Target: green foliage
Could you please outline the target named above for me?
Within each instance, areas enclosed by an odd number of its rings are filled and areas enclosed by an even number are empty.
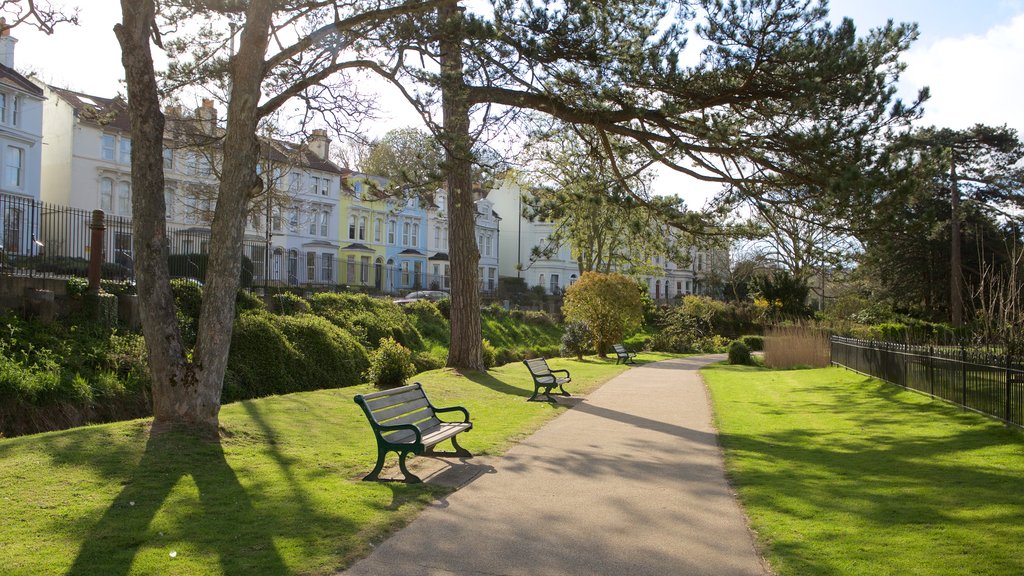
[[[116,296],[125,295],[133,295],[137,293],[137,288],[134,282],[111,280],[101,280],[100,285],[102,291]],[[87,288],[87,279],[85,282]],[[69,288],[70,286],[70,279],[69,281]]]
[[[302,389],[303,383],[297,380],[302,354],[288,339],[271,314],[252,312],[240,314],[234,325],[222,398],[223,402],[282,393]]]
[[[451,300],[448,298],[436,302],[437,307],[443,318],[450,321],[451,313]]]
[[[274,394],[281,394],[304,390],[350,386],[358,383],[369,362],[366,350],[349,334],[322,318],[310,315],[282,316],[261,312],[245,312],[239,316],[234,328],[223,397],[225,402]]]
[[[388,300],[373,298],[365,294],[331,293],[321,293],[313,296],[309,301],[312,313],[326,318],[336,325],[352,333],[368,348],[375,347],[381,339],[391,338],[410,349],[423,349],[424,345],[422,337],[410,318],[403,311],[401,307]]]
[[[729,364],[748,365],[753,363],[753,359],[751,354],[751,350],[741,341],[737,340],[729,343],[728,354],[728,360]]]
[[[444,176],[441,169],[444,164],[444,150],[433,136],[425,131],[417,128],[400,128],[389,131],[381,138],[371,144],[369,153],[362,167],[363,172],[385,178],[386,185],[375,180],[364,181],[363,186],[381,188],[374,191],[381,195],[393,195],[397,192],[426,198],[432,195],[442,183]]]
[[[150,380],[143,337],[105,328],[99,323],[79,322],[74,325],[46,324],[8,315],[0,317],[3,335],[0,339],[0,436],[13,436],[107,420],[143,416],[148,408]]]
[[[660,331],[652,338],[651,345],[654,350],[679,353],[715,350],[725,346],[714,337],[720,336],[732,315],[732,306],[704,296],[690,295],[684,297],[679,305],[662,309],[659,317]]]
[[[499,350],[520,348],[529,345],[552,347],[557,348],[561,335],[561,330],[550,316],[544,312],[515,310],[507,311],[499,307],[495,308],[488,307],[481,312],[481,326],[483,337],[487,339]]]
[[[389,337],[380,340],[378,347],[370,355],[369,367],[366,373],[366,378],[378,387],[394,387],[404,385],[407,379],[416,374],[412,359],[412,352],[394,339]]]
[[[494,367],[496,364],[496,348],[486,339],[482,339],[482,357],[485,368],[489,369]]]
[[[68,297],[74,299],[80,298],[85,294],[88,289],[88,280],[83,277],[72,277],[67,280],[66,285],[66,289]]]
[[[426,300],[418,300],[402,307],[403,311],[409,316],[414,326],[425,340],[442,345],[447,346],[450,338],[450,326],[448,321],[441,312],[439,304]],[[441,301],[441,303],[449,302],[447,298]]]
[[[811,316],[811,310],[806,304],[810,289],[806,281],[799,278],[784,270],[776,270],[770,273],[756,275],[751,282],[751,292],[758,298],[766,301],[772,305],[774,318],[805,318]]]
[[[760,335],[743,335],[738,340],[744,344],[750,351],[763,351],[764,347],[764,337]]]
[[[266,306],[263,298],[253,293],[246,290],[239,290],[239,291],[236,297],[236,314],[247,311],[258,311],[265,310]]]
[[[623,340],[624,336],[640,328],[643,318],[643,310],[635,281],[623,275],[615,273],[606,274],[590,272],[585,272],[578,281],[567,289],[563,310],[567,322],[585,322],[593,334],[595,351],[603,357],[612,344]]]
[[[301,296],[288,292],[280,292],[272,296],[272,301],[274,305],[274,313],[281,315],[295,315],[308,313],[311,308],[309,302]]]
[[[593,335],[585,322],[569,322],[564,327],[565,331],[562,337],[560,350],[561,356],[570,357],[575,357],[579,360],[582,360],[583,355],[587,353],[593,341]]]
[[[623,344],[630,350],[642,351],[643,350],[650,350],[651,342],[653,338],[653,334],[642,331],[627,337],[623,340]]]
[[[415,367],[416,373],[439,369],[444,367],[446,362],[447,351],[441,348],[424,351],[414,351],[412,360]]]
[[[359,384],[361,376],[369,365],[368,355],[365,349],[353,336],[321,317],[306,314],[294,316],[272,316],[272,322],[278,327],[301,357],[299,364],[293,367],[295,378],[301,390],[344,387]]]
[[[185,279],[172,279],[170,283],[176,309],[176,317],[182,338],[188,347],[194,345],[198,331],[198,320],[200,315],[202,302],[202,288],[197,284]]]

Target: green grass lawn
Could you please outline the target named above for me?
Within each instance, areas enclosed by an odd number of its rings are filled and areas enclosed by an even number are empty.
[[[718,365],[702,371],[710,388],[729,473],[772,567],[781,575],[1024,575],[1024,432],[942,402],[838,368],[789,371]]]
[[[426,504],[445,493],[440,487],[359,481],[375,463],[376,450],[372,432],[352,396],[372,390],[365,386],[266,398],[227,405],[221,412],[223,439],[219,446],[173,435],[147,442],[147,420],[137,420],[0,440],[0,573],[5,575],[82,574],[188,574],[329,574],[365,554],[371,543],[410,520]],[[565,409],[542,402],[525,403],[534,388],[525,367],[517,363],[467,377],[444,369],[417,375],[435,406],[458,404],[468,407],[476,427],[460,437],[460,443],[477,455],[499,453]],[[552,359],[552,368],[569,368],[574,380],[566,389],[584,395],[624,369],[612,360],[589,359],[582,362]]]

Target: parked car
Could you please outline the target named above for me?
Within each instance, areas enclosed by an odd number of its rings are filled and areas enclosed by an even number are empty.
[[[414,291],[403,297],[393,300],[394,303],[401,305],[421,300],[438,301],[445,299],[450,298],[449,294],[445,292],[437,290]]]

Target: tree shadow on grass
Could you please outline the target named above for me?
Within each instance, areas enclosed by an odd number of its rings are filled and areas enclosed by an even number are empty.
[[[763,419],[785,418],[772,429],[719,435],[733,463],[734,480],[740,485],[744,503],[772,523],[772,518],[784,519],[789,531],[779,531],[771,547],[785,560],[780,572],[839,574],[853,562],[862,573],[899,573],[918,568],[926,573],[943,573],[941,567],[967,561],[961,551],[974,549],[973,559],[984,559],[987,574],[1024,574],[1024,550],[1012,543],[1024,540],[1024,493],[1018,489],[1024,479],[1022,449],[1024,438],[1019,431],[1003,427],[940,402],[911,402],[901,388],[864,379],[847,386],[832,384],[808,385],[787,395],[786,407],[754,399],[741,403]],[[828,552],[832,539],[853,540],[857,558],[839,558]],[[901,541],[899,554],[885,552],[890,540]],[[843,526],[851,517],[858,528],[848,531]]]
[[[487,372],[464,372],[463,376],[473,382],[500,393],[527,398],[531,395],[532,391],[510,385]],[[523,371],[527,370],[524,366]]]
[[[224,575],[287,574],[288,570],[275,548],[272,536],[279,530],[275,523],[258,515],[247,492],[226,460],[221,445],[178,434],[167,434],[150,438],[140,462],[108,509],[88,533],[67,575],[117,575],[129,573],[136,555],[142,547],[160,546],[158,535],[154,534],[151,524],[175,487],[185,477],[190,477],[197,487],[203,517],[188,520],[202,524],[202,532],[210,540],[193,542],[199,547],[211,548],[216,552]],[[248,544],[244,555],[235,543],[241,532]],[[165,553],[170,561],[170,549]]]

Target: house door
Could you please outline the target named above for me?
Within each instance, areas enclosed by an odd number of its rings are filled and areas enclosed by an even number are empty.
[[[381,258],[377,258],[375,261],[374,270],[374,285],[377,290],[381,290],[383,286],[383,262]]]

